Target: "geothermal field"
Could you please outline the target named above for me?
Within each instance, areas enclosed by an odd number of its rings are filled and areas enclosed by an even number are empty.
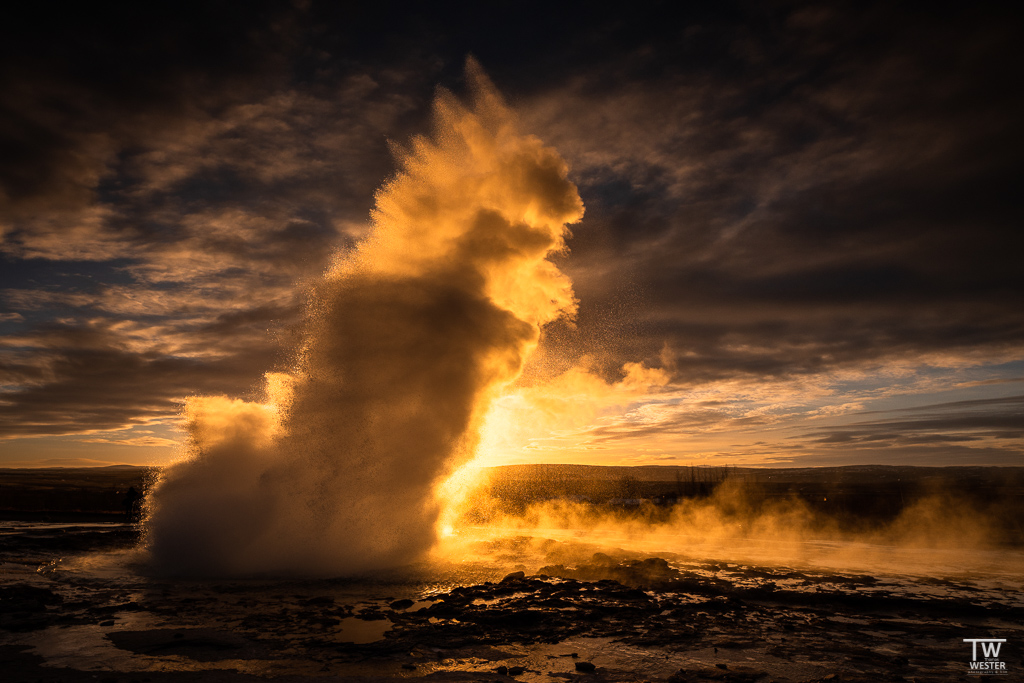
[[[751,110],[812,89],[782,67],[743,102],[735,89],[643,65],[655,50],[640,46],[607,68],[626,83],[618,93],[602,93],[603,76],[547,82],[545,71],[586,52],[605,62],[601,37],[540,57],[528,77],[577,102],[570,110],[523,87],[514,111],[471,55],[465,62],[466,98],[438,86],[432,100],[407,84],[441,63],[413,50],[403,66],[358,75],[352,50],[383,60],[406,43],[353,36],[337,43],[319,19],[302,19],[315,3],[294,2],[295,19],[268,21],[266,31],[298,54],[291,66],[258,50],[229,61],[257,89],[288,80],[260,103],[204,73],[160,79],[153,92],[125,87],[122,107],[140,111],[107,133],[81,132],[81,148],[68,153],[60,116],[17,118],[62,173],[18,168],[18,193],[50,177],[62,199],[26,199],[17,220],[0,220],[0,254],[29,284],[0,291],[20,308],[1,313],[0,376],[0,491],[0,682],[104,683],[378,681],[782,683],[1024,679],[1024,487],[1019,288],[1014,244],[962,217],[985,203],[1019,236],[1019,213],[1001,213],[998,192],[1018,174],[970,176],[978,165],[937,125],[916,130],[920,115],[885,109],[901,124],[860,148],[877,118],[863,92],[903,91],[927,78],[892,76],[910,57],[883,63],[850,92],[824,88],[772,131],[758,130]],[[763,66],[771,61],[751,42],[706,39],[700,22],[664,45],[693,69],[714,69],[725,58],[691,56],[702,47]],[[58,88],[28,69],[18,107],[48,107]],[[824,29],[823,9],[770,25],[779,36]],[[97,102],[120,65],[149,49],[138,44],[116,60],[100,61]],[[993,112],[973,121],[956,107],[950,130],[998,131]],[[599,215],[576,261],[570,258],[572,232],[587,232],[583,195]],[[969,212],[929,199],[962,181]],[[362,148],[391,152],[398,169],[363,187],[381,165]],[[686,99],[631,85],[649,77],[685,89]],[[968,138],[964,148],[997,157],[1007,145]],[[970,251],[999,256],[971,271],[955,260]],[[560,44],[577,22],[566,17],[544,40]],[[913,217],[890,218],[907,196],[920,199]],[[812,132],[814,115],[837,130],[835,140]],[[785,212],[799,194],[806,226]],[[432,46],[442,21],[414,34]],[[921,247],[934,237],[948,262]],[[209,60],[241,48],[210,46]],[[618,16],[594,36],[619,32]],[[322,38],[334,52],[303,47]],[[845,106],[857,121],[835,124]],[[71,207],[49,222],[35,216]]]
[[[1020,468],[826,468],[816,471],[716,472],[669,468],[552,468],[504,468],[488,473],[460,521],[426,556],[406,565],[347,575],[178,576],[153,563],[144,550],[145,526],[125,520],[124,491],[154,478],[147,470],[0,471],[0,490],[12,498],[30,491],[39,508],[31,511],[0,510],[8,521],[0,523],[0,645],[9,681],[375,681],[409,679],[444,681],[941,681],[966,679],[970,670],[969,634],[997,631],[1008,639],[998,659],[1014,670],[1023,665],[1013,643],[1024,636],[1024,549],[1019,526],[990,523],[1024,501]],[[68,501],[88,483],[94,493]]]

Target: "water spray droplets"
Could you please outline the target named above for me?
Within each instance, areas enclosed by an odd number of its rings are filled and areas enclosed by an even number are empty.
[[[190,458],[166,471],[149,499],[147,544],[156,566],[171,572],[194,574],[255,574],[273,572],[327,575],[354,574],[416,561],[436,543],[441,505],[437,492],[442,482],[474,456],[482,420],[496,394],[517,377],[538,343],[541,325],[576,312],[571,283],[547,258],[565,250],[566,224],[579,220],[584,209],[563,161],[553,149],[518,131],[516,119],[475,63],[467,67],[474,95],[471,107],[442,92],[436,103],[436,129],[430,138],[418,138],[400,160],[402,170],[377,192],[371,234],[351,252],[340,256],[316,288],[296,370],[267,374],[267,406],[211,396],[191,400],[189,406]]]

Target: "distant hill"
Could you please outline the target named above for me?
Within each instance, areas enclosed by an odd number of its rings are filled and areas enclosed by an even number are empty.
[[[496,480],[546,481],[561,480],[593,480],[612,481],[627,477],[648,482],[668,482],[677,480],[737,478],[747,482],[838,483],[877,483],[901,480],[916,481],[931,479],[976,479],[1024,483],[1024,467],[968,466],[930,467],[887,465],[859,465],[816,467],[772,468],[727,466],[676,466],[672,465],[608,466],[565,464],[526,464],[483,468]]]
[[[120,519],[126,517],[126,499],[130,488],[142,493],[158,472],[157,468],[122,465],[100,467],[0,468],[0,516],[9,519],[43,518],[64,519]]]

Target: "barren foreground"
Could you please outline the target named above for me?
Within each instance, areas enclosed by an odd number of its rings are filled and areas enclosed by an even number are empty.
[[[130,567],[135,533],[129,525],[8,523],[3,527],[0,573],[0,659],[5,681],[368,681],[424,678],[433,681],[755,681],[884,680],[945,681],[970,678],[971,647],[963,638],[1006,638],[999,658],[1009,673],[1001,680],[1018,680],[1023,671],[1024,609],[1019,574],[999,571],[999,555],[988,558],[990,570],[945,577],[887,573],[874,575],[800,567],[769,566],[592,548],[577,541],[520,538],[478,542],[477,561],[426,566],[364,580],[310,580],[188,581],[156,577]],[[1007,562],[1019,562],[1018,553],[1006,552]]]

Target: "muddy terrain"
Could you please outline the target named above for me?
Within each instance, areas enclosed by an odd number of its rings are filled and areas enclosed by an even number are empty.
[[[945,576],[846,572],[803,566],[762,566],[672,554],[637,553],[607,548],[595,553],[585,542],[521,537],[478,541],[473,561],[431,564],[359,580],[305,580],[191,581],[158,577],[135,561],[136,528],[123,524],[6,523],[0,531],[0,659],[5,681],[377,681],[421,678],[430,681],[941,681],[977,679],[968,673],[972,650],[963,638],[1006,638],[999,658],[1009,673],[998,680],[1019,680],[1023,671],[1024,603],[1019,572],[999,570],[999,557],[984,570]],[[1021,562],[1013,551],[1002,551],[1008,562]]]

